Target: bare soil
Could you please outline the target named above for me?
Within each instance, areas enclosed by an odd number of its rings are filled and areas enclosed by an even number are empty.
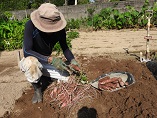
[[[136,31],[128,30],[122,30],[120,31],[109,31],[87,32],[80,32],[80,37],[76,39],[72,42],[72,50],[74,53],[82,68],[87,75],[88,81],[92,81],[101,75],[109,72],[118,71],[125,71],[131,73],[134,77],[136,82],[132,85],[120,90],[113,92],[101,91],[97,90],[97,96],[92,99],[88,98],[81,101],[75,106],[68,109],[61,109],[52,106],[44,99],[43,103],[33,104],[32,105],[31,101],[33,94],[33,90],[30,84],[26,80],[24,76],[20,71],[17,65],[17,58],[16,60],[17,51],[9,52],[1,52],[0,65],[0,106],[0,112],[2,115],[2,117],[9,118],[97,118],[95,117],[102,118],[157,118],[157,90],[156,92],[157,81],[152,74],[148,69],[145,64],[138,61],[136,56],[132,56],[126,53],[123,48],[128,48],[131,53],[139,56],[139,52],[141,51],[145,52],[146,40],[143,39],[146,34],[146,30],[140,30]],[[156,50],[157,45],[155,39],[150,42],[150,50]],[[151,35],[155,38],[156,30],[151,30]]]

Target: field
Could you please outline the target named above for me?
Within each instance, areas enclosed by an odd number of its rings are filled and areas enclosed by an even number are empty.
[[[140,62],[137,58],[141,50],[145,54],[146,45],[146,41],[143,36],[146,36],[146,29],[140,30],[112,30],[108,31],[86,32],[80,32],[80,37],[72,41],[72,51],[80,64],[82,68],[87,75],[89,81],[91,81],[103,74],[114,71],[125,71],[131,73],[134,77],[136,82],[132,85],[123,89],[113,92],[109,92],[96,90],[97,93],[95,97],[92,99],[87,98],[80,101],[74,106],[68,109],[60,109],[56,107],[51,106],[45,101],[42,103],[32,105],[31,101],[33,94],[33,90],[31,86],[27,81],[23,73],[19,69],[17,65],[17,51],[6,52],[6,51],[0,53],[0,94],[0,116],[8,118],[97,118],[95,117],[104,118],[156,118],[157,114],[157,94],[156,90],[157,82],[153,75],[148,69],[145,64]],[[156,51],[157,44],[157,40],[151,40],[149,45],[151,51]],[[150,30],[150,34],[155,39],[157,37],[157,33],[156,29]],[[128,48],[130,54],[127,54],[124,48]],[[137,56],[129,55],[131,54],[136,54]]]

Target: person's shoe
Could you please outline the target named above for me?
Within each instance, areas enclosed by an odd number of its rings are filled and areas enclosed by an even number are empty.
[[[43,97],[41,89],[41,86],[39,82],[37,83],[32,83],[34,90],[34,95],[32,99],[32,103],[34,103],[32,104],[42,102]]]

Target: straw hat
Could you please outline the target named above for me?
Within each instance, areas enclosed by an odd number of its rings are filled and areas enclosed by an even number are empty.
[[[36,27],[40,30],[44,32],[55,32],[59,31],[64,28],[65,28],[66,24],[67,24],[65,19],[62,13],[60,12],[59,11],[55,5],[53,4],[47,3],[43,3],[45,4],[41,4],[41,6],[36,10],[32,12],[30,16],[32,21],[35,26]]]

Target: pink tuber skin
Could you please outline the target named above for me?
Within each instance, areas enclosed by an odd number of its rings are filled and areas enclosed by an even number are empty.
[[[72,78],[70,78],[68,82],[64,83],[61,82],[56,85],[57,84],[54,84],[48,88],[51,89],[47,91],[49,92],[50,90],[50,96],[49,96],[52,100],[50,101],[52,105],[56,105],[60,107],[58,108],[63,108],[67,107],[70,108],[70,107],[75,105],[80,101],[87,97],[91,98],[91,99],[95,97],[96,95],[96,91],[89,85],[85,85],[79,84]],[[94,91],[95,91],[95,92],[92,92]],[[94,94],[92,93],[95,93],[95,94]]]
[[[119,78],[111,78],[108,76],[104,78],[99,80],[99,84],[105,84],[114,82],[119,81]]]
[[[79,72],[81,71],[79,67],[75,65],[71,64],[70,66],[76,71],[80,71]]]
[[[117,77],[111,78],[108,76],[107,76],[103,78],[98,81],[98,88],[104,90],[111,90],[121,87],[125,85],[128,85],[127,81],[125,84],[122,80],[122,79]]]

